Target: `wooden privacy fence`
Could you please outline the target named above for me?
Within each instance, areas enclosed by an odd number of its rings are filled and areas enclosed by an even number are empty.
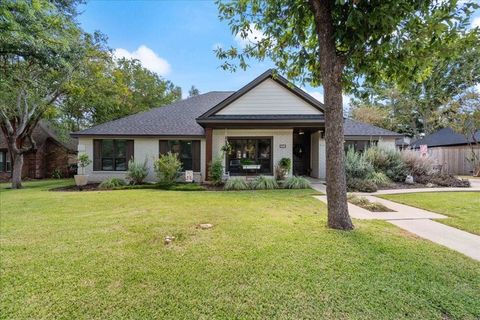
[[[430,158],[434,160],[437,165],[442,165],[442,170],[447,173],[461,175],[471,175],[473,171],[473,167],[472,162],[468,161],[471,156],[471,150],[470,146],[466,145],[467,146],[452,146],[432,147],[428,148],[428,153]],[[475,147],[475,152],[477,156],[480,156],[480,147]]]

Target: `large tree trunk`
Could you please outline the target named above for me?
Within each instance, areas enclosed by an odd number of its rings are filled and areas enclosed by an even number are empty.
[[[22,175],[23,163],[24,155],[20,153],[21,154],[13,154],[13,158],[12,179],[12,186],[11,184],[12,189],[18,189],[22,188]]]
[[[309,0],[315,20],[320,52],[319,53],[322,81],[324,90],[325,104],[325,114],[326,162],[326,170],[328,209],[328,226],[335,229],[348,230],[354,229],[348,211],[344,158],[343,106],[342,99],[342,75],[345,64],[342,58],[337,55],[334,39],[334,28],[331,15],[330,1],[326,0]]]

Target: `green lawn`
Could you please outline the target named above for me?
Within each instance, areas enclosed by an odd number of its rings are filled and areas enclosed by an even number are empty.
[[[480,315],[480,264],[460,254],[416,237],[383,221],[355,221],[356,229],[350,233],[326,229],[326,211],[323,203],[311,197],[312,190],[294,190],[227,192],[189,192],[150,190],[131,190],[92,192],[52,192],[47,189],[68,182],[46,181],[27,184],[28,188],[21,190],[1,190],[0,258],[0,317],[12,319],[33,318],[97,319],[114,318],[150,319],[155,318],[193,319],[232,318],[258,318],[425,319],[478,319]],[[166,247],[162,241],[167,234],[177,237],[172,245]],[[215,227],[209,230],[196,229],[198,223],[213,223]]]
[[[480,235],[480,192],[439,192],[435,193],[431,193],[414,193],[391,195],[383,195],[380,197],[390,200],[450,216],[446,219],[438,219],[437,221],[466,231]]]

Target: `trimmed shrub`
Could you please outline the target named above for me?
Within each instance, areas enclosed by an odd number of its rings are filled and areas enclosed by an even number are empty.
[[[130,183],[134,185],[138,185],[143,183],[148,174],[147,158],[143,163],[137,163],[132,160],[130,160],[128,164],[128,168],[126,176],[126,179],[130,181]]]
[[[391,181],[386,174],[382,172],[377,172],[375,171],[366,178],[376,184],[378,186],[386,186],[390,184],[391,182]]]
[[[209,177],[211,181],[212,181],[214,185],[218,185],[222,184],[223,180],[223,175],[224,171],[222,161],[223,163],[223,161],[222,157],[217,157],[210,163],[209,172]]]
[[[377,189],[377,185],[373,182],[369,180],[366,180],[357,178],[353,178],[347,177],[347,187],[348,191],[367,192],[376,192],[378,188]]]
[[[274,189],[278,188],[278,186],[277,182],[274,177],[259,176],[253,181],[251,185],[252,189],[261,190]]]
[[[126,185],[126,183],[123,179],[117,178],[111,178],[102,182],[99,186],[100,189],[106,190],[110,190],[116,188],[121,187]]]
[[[379,172],[383,172],[390,179],[397,182],[401,181],[403,182],[408,174],[408,170],[400,152],[396,150],[383,148],[376,146],[374,146],[367,149],[364,154],[366,161],[370,163],[373,167],[374,171]]]
[[[245,179],[239,177],[235,177],[227,180],[224,186],[224,189],[227,190],[245,190],[249,189],[249,186],[245,180]]]
[[[160,156],[159,159],[154,162],[154,169],[157,176],[161,184],[171,184],[175,182],[178,176],[178,175],[182,168],[181,163],[176,154],[169,152],[168,153]]]
[[[371,163],[366,159],[365,154],[360,153],[356,152],[351,146],[347,151],[345,158],[345,170],[347,178],[365,179],[375,171]]]
[[[306,189],[311,188],[311,184],[309,180],[303,177],[293,176],[288,178],[284,182],[283,186],[288,189]]]

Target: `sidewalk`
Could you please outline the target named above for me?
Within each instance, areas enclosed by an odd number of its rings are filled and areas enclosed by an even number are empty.
[[[480,236],[469,233],[429,219],[444,219],[449,217],[440,214],[412,207],[372,196],[366,196],[367,199],[373,202],[378,202],[383,204],[396,212],[371,212],[362,208],[352,204],[348,204],[350,216],[355,219],[374,220],[384,220],[421,237],[459,252],[480,262]],[[328,202],[326,196],[313,196],[324,203]]]

